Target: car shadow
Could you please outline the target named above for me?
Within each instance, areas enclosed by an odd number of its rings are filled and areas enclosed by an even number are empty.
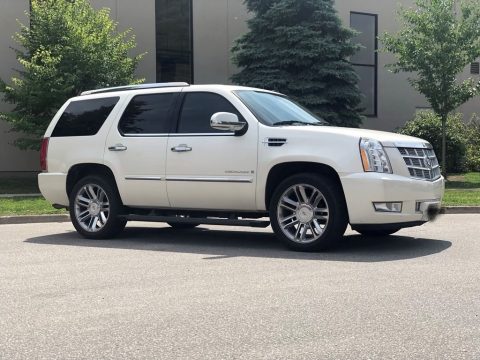
[[[112,240],[88,240],[80,237],[75,231],[45,236],[35,237],[25,240],[25,242],[34,244],[107,248],[184,253],[191,253],[205,255],[205,259],[210,260],[237,257],[255,257],[349,262],[375,262],[392,261],[422,257],[439,253],[447,249],[453,244],[449,241],[436,239],[417,238],[402,236],[368,237],[360,235],[346,235],[335,248],[326,252],[310,253],[295,252],[286,249],[271,232],[234,231],[216,230],[201,228],[189,230],[178,230],[167,227],[163,228],[127,227],[120,237]]]

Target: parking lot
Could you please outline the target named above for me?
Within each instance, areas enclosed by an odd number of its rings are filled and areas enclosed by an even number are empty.
[[[331,252],[310,254],[287,251],[279,244],[269,229],[262,230],[205,226],[194,230],[176,231],[161,224],[131,223],[120,239],[106,241],[92,241],[79,238],[69,223],[0,225],[0,359],[305,359],[480,359],[480,215],[449,215],[422,227],[402,230],[397,236],[381,238],[365,238],[350,230],[339,247]]]

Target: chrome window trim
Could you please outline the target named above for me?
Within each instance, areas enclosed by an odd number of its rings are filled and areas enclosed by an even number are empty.
[[[235,136],[235,133],[231,132],[226,132],[224,133],[173,133],[169,135],[172,137],[184,137],[182,136],[189,137],[208,136],[210,137],[215,136],[215,137],[222,136]]]
[[[123,137],[131,137],[135,138],[140,137],[167,137],[170,135],[167,133],[161,133],[155,134],[157,133],[145,134],[119,134]]]

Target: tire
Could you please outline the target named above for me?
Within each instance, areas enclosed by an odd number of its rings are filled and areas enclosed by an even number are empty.
[[[348,221],[348,214],[343,193],[337,184],[328,177],[314,174],[299,174],[284,180],[274,191],[269,211],[273,230],[279,239],[284,242],[286,246],[293,250],[300,251],[314,251],[325,250],[338,243],[345,232]]]
[[[173,223],[168,222],[167,224],[173,228],[176,229],[192,229],[200,225],[201,224],[197,224],[181,223]]]
[[[392,229],[385,229],[373,230],[375,229],[369,230],[360,230],[352,229],[360,233],[361,235],[369,237],[379,237],[391,235],[402,229],[398,228],[394,228]]]
[[[93,239],[105,239],[112,238],[119,234],[125,227],[128,220],[119,218],[123,207],[120,197],[116,188],[110,181],[100,176],[87,176],[78,181],[73,188],[70,197],[70,215],[72,223],[79,234],[86,238]]]

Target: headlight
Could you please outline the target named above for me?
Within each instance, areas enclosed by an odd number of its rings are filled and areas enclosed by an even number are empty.
[[[382,145],[379,141],[366,138],[362,138],[360,141],[360,153],[364,170],[366,172],[392,173],[391,166],[387,155]]]

